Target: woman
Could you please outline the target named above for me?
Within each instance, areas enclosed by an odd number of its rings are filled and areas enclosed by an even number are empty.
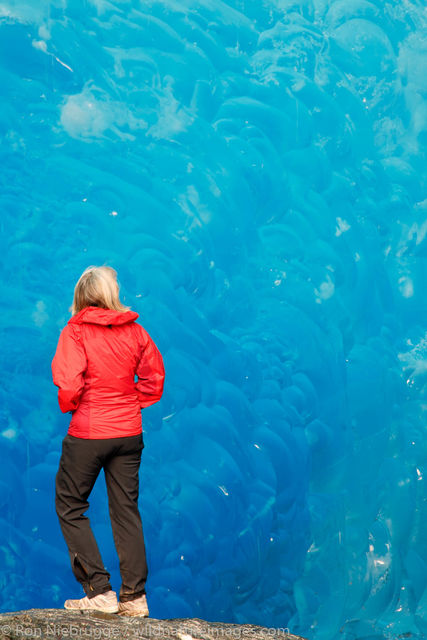
[[[96,610],[124,615],[149,616],[145,588],[148,573],[141,517],[138,509],[139,479],[138,475],[143,444],[141,409],[158,401],[162,396],[165,373],[161,354],[144,328],[134,321],[140,316],[120,302],[116,271],[108,266],[91,266],[84,271],[75,287],[71,318],[61,332],[52,365],[53,381],[58,388],[58,399],[61,411],[72,413],[72,419],[62,445],[62,453],[56,480],[56,511],[69,552],[73,572],[87,596],[79,600],[66,600],[65,609]],[[102,467],[105,474],[110,516],[116,549],[119,557],[122,582],[118,601],[110,583],[110,575],[105,569],[88,518],[83,514],[90,507],[87,501]]]

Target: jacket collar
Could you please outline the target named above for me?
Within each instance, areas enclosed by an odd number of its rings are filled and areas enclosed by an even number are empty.
[[[88,323],[102,325],[121,325],[133,322],[139,317],[139,314],[133,311],[128,311],[122,312],[110,309],[106,309],[94,306],[90,306],[83,309],[68,320],[68,323],[72,323],[79,324]]]

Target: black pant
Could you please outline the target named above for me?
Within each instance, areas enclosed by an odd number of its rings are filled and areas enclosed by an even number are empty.
[[[139,484],[139,470],[142,450],[144,446],[142,434],[126,437],[103,439],[82,439],[67,434],[63,440],[62,453],[56,479],[56,510],[64,537],[68,547],[73,573],[89,598],[111,590],[110,575],[105,569],[88,517],[83,515],[90,505],[87,501],[101,469],[104,468],[109,504],[109,511],[116,549],[119,557],[122,583],[118,599],[123,602],[135,599],[145,593],[145,585],[148,573],[142,524],[138,506]]]

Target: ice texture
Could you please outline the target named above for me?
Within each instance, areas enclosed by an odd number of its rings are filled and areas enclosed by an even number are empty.
[[[110,263],[118,272],[124,301],[134,309],[164,355],[166,378],[163,400],[143,412],[144,438],[140,501],[149,565],[147,591],[152,617],[188,617],[280,627],[316,640],[393,638],[400,633],[427,635],[427,474],[426,401],[427,361],[427,223],[426,162],[427,122],[427,46],[424,0],[4,0],[0,4],[1,261],[2,265],[0,481],[0,610],[63,606],[64,599],[83,595],[73,576],[54,508],[54,479],[70,416],[61,414],[49,369],[60,331],[67,321],[75,282],[87,265]],[[93,491],[89,515],[115,589],[121,586],[102,477]]]

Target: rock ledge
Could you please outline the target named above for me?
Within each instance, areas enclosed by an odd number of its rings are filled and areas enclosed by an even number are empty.
[[[75,638],[89,640],[117,639],[166,640],[217,640],[239,639],[246,640],[307,640],[300,636],[294,635],[286,628],[272,628],[249,624],[238,624],[218,622],[210,622],[197,618],[181,618],[167,619],[139,618],[91,612],[68,611],[61,609],[31,609],[31,610],[0,614],[0,640],[15,640],[24,638],[59,639]]]

